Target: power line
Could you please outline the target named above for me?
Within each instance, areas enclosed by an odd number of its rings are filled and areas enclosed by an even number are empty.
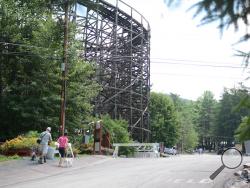
[[[10,51],[7,49],[5,50],[8,50],[1,53],[0,54],[5,55],[22,56],[35,57],[39,57],[48,59],[57,60],[61,60],[61,58],[57,58],[54,56],[47,55],[43,55],[36,53],[32,53],[32,51]],[[45,50],[50,51],[51,51],[51,49],[43,47],[31,45],[22,44],[18,43],[5,42],[1,41],[3,42],[0,41],[0,45],[5,45],[3,46],[8,45],[17,46],[29,48],[36,48]],[[52,51],[55,52],[57,51]]]
[[[50,50],[50,49],[38,46],[29,45],[25,44],[16,43],[4,42],[0,42],[0,44],[5,45],[19,46],[31,48],[40,48],[48,50]]]
[[[216,62],[206,61],[198,60],[200,61],[194,60],[181,59],[177,59],[165,58],[167,59],[161,58],[154,58],[154,57],[150,59],[164,60],[162,61],[151,61],[152,64],[160,64],[177,65],[189,66],[204,67],[221,68],[239,69],[249,69],[242,66],[238,66],[220,65],[210,65],[212,64],[210,63],[218,64],[222,64],[222,62]],[[18,43],[5,42],[1,41],[0,44],[5,45],[9,45],[25,47],[30,48],[35,48],[47,50],[52,50],[50,49],[38,46],[22,44]],[[181,63],[183,62],[197,62],[195,63]],[[32,56],[34,55],[30,55],[24,54],[27,56]],[[18,52],[15,54],[20,53],[21,55],[21,52]],[[195,64],[197,63],[203,63],[201,64]],[[205,63],[209,63],[211,64],[205,64]],[[11,52],[12,53],[14,54],[15,53]],[[50,58],[55,58],[53,57],[52,57]],[[177,62],[172,62],[175,61]],[[6,52],[5,54],[7,54]],[[10,54],[9,52],[8,54]],[[36,56],[35,54],[34,56]],[[49,57],[48,55],[47,57]]]
[[[192,66],[201,67],[205,67],[220,68],[224,68],[239,69],[248,69],[250,68],[246,68],[237,66],[233,66],[219,65],[203,64],[186,63],[175,62],[163,61],[162,61],[151,61],[151,63],[156,64],[162,64],[177,65]]]
[[[1,55],[14,56],[19,56],[34,57],[38,57],[46,59],[57,60],[62,60],[61,58],[57,58],[52,56],[44,55],[30,53],[24,52],[2,52],[4,53],[0,53]]]
[[[187,62],[202,63],[202,64],[206,63],[204,64],[236,64],[234,63],[225,62],[213,61],[198,60],[182,59],[167,58],[163,58],[151,57],[150,59],[160,60],[167,61],[172,61]]]
[[[243,79],[245,78],[235,77],[231,77],[217,76],[201,75],[184,74],[172,73],[162,73],[152,72],[151,75],[159,75],[168,76],[172,76],[176,77],[174,76],[178,77],[176,76],[181,77],[179,76],[184,77],[207,77],[211,79],[216,78],[220,78],[231,79],[235,79],[233,80],[238,79]]]

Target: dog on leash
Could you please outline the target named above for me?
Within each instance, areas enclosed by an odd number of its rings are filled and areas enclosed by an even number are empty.
[[[73,165],[73,158],[69,158],[67,157],[64,159],[63,166],[68,167],[72,167]]]

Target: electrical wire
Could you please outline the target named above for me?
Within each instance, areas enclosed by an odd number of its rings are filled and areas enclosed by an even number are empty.
[[[154,64],[158,64],[177,65],[190,66],[201,67],[220,68],[239,69],[249,69],[249,68],[241,66],[236,66],[222,65],[218,65],[219,64],[223,64],[220,62],[216,62],[204,61],[200,60],[200,61],[195,60],[179,59],[167,59],[154,57],[150,59],[164,60],[162,61],[154,61],[154,60],[149,63]],[[0,44],[5,45],[9,45],[25,47],[30,48],[35,48],[47,50],[51,50],[51,49],[38,46],[22,44],[19,43],[3,42],[0,41]],[[26,54],[21,54],[21,52],[15,52],[17,53],[12,52],[8,52],[8,55],[12,54],[11,53],[16,55],[19,53],[20,55],[27,56],[36,56],[38,55]],[[47,58],[59,59],[51,56],[47,56]],[[211,62],[212,63],[217,64],[217,65],[211,65]],[[3,53],[1,54],[7,55],[7,53]],[[197,62],[195,63],[188,63],[190,62]],[[195,64],[197,63],[203,63],[201,64]],[[210,63],[210,64],[206,64],[206,63]],[[46,57],[45,55],[44,57]],[[183,63],[184,62],[186,63]]]
[[[224,62],[214,61],[196,60],[184,59],[165,58],[162,58],[153,57],[149,58],[152,60],[152,59],[156,60],[165,61],[170,61],[185,62],[200,63],[205,64],[203,63],[208,64],[223,64],[225,65],[232,64],[234,65],[235,63]]]
[[[243,80],[246,78],[235,77],[231,77],[217,76],[201,75],[186,74],[170,73],[162,73],[152,72],[151,75],[167,76],[180,77],[197,77],[201,78],[202,77],[206,77],[212,79],[222,78],[223,80],[223,78],[226,79],[232,79],[234,80],[239,79],[243,79]]]
[[[3,42],[0,41],[0,44],[5,45],[19,46],[31,48],[38,48],[42,49],[51,50],[51,49],[38,46],[29,45],[17,43]]]
[[[60,61],[62,59],[60,58],[55,58],[57,57],[43,55],[37,54],[31,54],[33,53],[28,54],[27,52],[2,52],[4,53],[0,53],[0,55],[4,55],[15,56],[20,56],[35,57],[40,57],[46,59],[56,60]]]
[[[220,65],[203,64],[200,64],[186,63],[173,62],[163,61],[165,62],[161,61],[163,62],[159,61],[151,61],[152,64],[162,64],[177,65],[189,66],[204,67],[220,68],[224,68],[239,69],[248,69],[250,68],[245,68],[242,66],[243,67],[238,66],[234,66]]]
[[[1,55],[5,55],[22,56],[35,57],[39,57],[47,59],[57,60],[61,60],[61,58],[57,58],[52,56],[37,54],[32,53],[32,51],[23,51],[17,52],[17,51],[15,52],[7,50],[9,51],[0,53]],[[13,43],[0,41],[0,45],[5,45],[3,46],[7,45],[18,46],[30,48],[34,48],[43,49],[49,51],[51,51],[51,49],[38,46],[29,45],[17,43]]]

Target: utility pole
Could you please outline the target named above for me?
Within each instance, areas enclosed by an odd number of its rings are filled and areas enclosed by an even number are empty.
[[[68,0],[65,0],[65,5],[64,10],[65,8],[64,26],[64,35],[63,52],[63,61],[61,66],[62,70],[62,79],[61,96],[61,108],[60,123],[60,127],[61,135],[64,135],[65,127],[65,119],[66,101],[66,86],[67,68],[67,64],[68,58],[67,60],[68,54],[68,20],[69,4]]]

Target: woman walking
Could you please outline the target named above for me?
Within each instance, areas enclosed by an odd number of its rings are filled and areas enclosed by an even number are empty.
[[[60,156],[59,165],[57,166],[62,167],[62,165],[66,156],[66,149],[68,145],[68,139],[67,135],[68,135],[66,131],[63,136],[62,134],[61,138],[60,136],[59,139],[57,141],[59,144],[59,150]]]

